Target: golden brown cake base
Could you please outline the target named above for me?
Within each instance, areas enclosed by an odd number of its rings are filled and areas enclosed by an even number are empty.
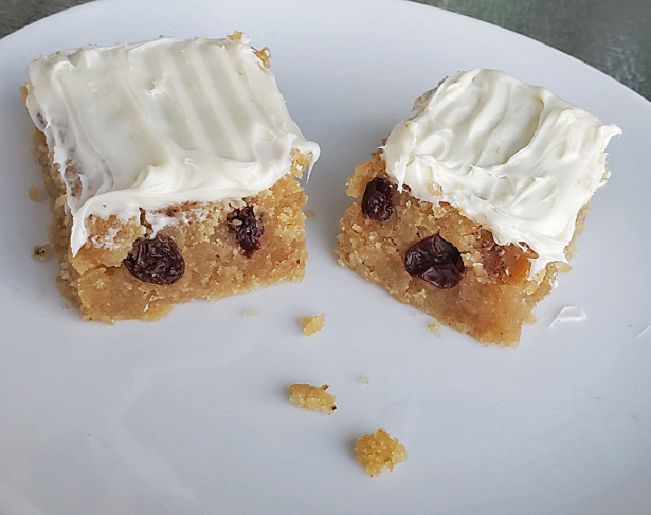
[[[538,280],[528,280],[529,266],[528,254],[515,245],[495,246],[491,233],[464,216],[448,204],[443,203],[439,206],[414,198],[406,191],[394,193],[394,214],[384,222],[368,218],[362,213],[361,202],[367,183],[376,177],[386,177],[384,162],[377,152],[371,160],[358,166],[347,184],[347,194],[356,199],[345,213],[341,221],[336,252],[342,265],[354,270],[365,279],[381,286],[399,301],[412,305],[434,317],[440,322],[485,343],[518,344],[523,323],[532,320],[531,310],[550,290],[559,269],[568,267],[560,263],[548,263],[543,277]],[[465,267],[465,274],[457,285],[448,289],[442,289],[418,277],[414,277],[406,271],[404,261],[407,250],[422,239],[437,233],[460,251]],[[574,239],[581,230],[587,209],[587,205],[579,214]],[[565,253],[570,253],[571,243]]]
[[[130,219],[125,223],[114,216],[99,218],[91,215],[87,221],[89,236],[86,243],[73,258],[69,246],[71,217],[65,213],[66,194],[57,166],[53,164],[43,133],[35,131],[35,153],[43,169],[45,184],[53,199],[52,206],[54,220],[51,230],[51,239],[60,254],[59,286],[63,293],[78,305],[86,319],[110,322],[120,319],[156,320],[168,314],[173,304],[198,299],[217,299],[286,280],[297,281],[303,279],[306,255],[303,207],[308,199],[294,175],[299,176],[309,163],[308,157],[294,153],[292,171],[279,180],[270,188],[253,197],[223,202],[185,202],[151,213],[142,213],[140,219]],[[160,230],[156,235],[170,238],[175,242],[184,260],[184,274],[175,284],[155,284],[141,281],[132,275],[123,263],[132,250],[135,240],[153,235],[150,220],[157,215],[172,218],[172,223]],[[264,231],[259,241],[260,248],[246,256],[228,222],[228,215],[245,206],[251,206],[257,216],[262,216]]]

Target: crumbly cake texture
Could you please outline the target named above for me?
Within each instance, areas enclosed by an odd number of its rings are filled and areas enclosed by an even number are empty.
[[[379,428],[376,432],[364,435],[357,440],[355,447],[356,460],[363,466],[369,476],[373,477],[379,475],[384,467],[392,471],[395,465],[403,461],[407,458],[407,453],[404,446],[396,439],[391,437],[383,428]]]
[[[338,251],[340,263],[357,271],[362,277],[381,286],[399,300],[419,308],[449,326],[486,343],[518,344],[523,323],[531,321],[531,310],[550,290],[559,270],[566,269],[594,192],[607,183],[606,149],[611,139],[622,132],[615,124],[607,124],[542,87],[530,85],[500,71],[477,68],[448,77],[416,99],[411,114],[395,126],[373,159],[359,166],[347,184],[347,193],[356,199],[341,221]]]
[[[356,199],[341,219],[337,251],[340,264],[356,271],[361,277],[382,287],[399,301],[412,305],[434,317],[440,322],[485,343],[518,344],[522,325],[527,320],[533,307],[549,293],[559,270],[568,270],[568,266],[562,263],[548,263],[541,282],[528,279],[530,253],[515,245],[501,246],[495,244],[490,232],[461,214],[447,203],[437,205],[414,198],[405,189],[401,192],[395,191],[392,197],[392,216],[382,222],[368,217],[362,212],[362,201],[367,185],[376,178],[389,180],[385,172],[385,165],[378,150],[369,161],[359,165],[347,183],[347,194]],[[457,249],[463,261],[464,268],[463,279],[453,288],[441,288],[407,272],[405,265],[405,254],[417,242],[437,234]],[[574,239],[580,234],[588,205],[579,212]],[[573,253],[573,241],[566,250],[568,257]]]
[[[337,409],[335,402],[336,399],[334,395],[330,394],[326,391],[330,386],[326,384],[319,387],[308,384],[293,384],[289,386],[289,401],[293,404],[306,409],[316,411],[320,411],[327,414],[330,414]]]
[[[306,258],[304,205],[308,199],[298,181],[319,156],[319,146],[306,140],[290,116],[270,70],[269,49],[255,50],[240,32],[220,40],[175,40],[167,38],[137,44],[86,48],[39,58],[31,64],[22,97],[35,124],[34,153],[42,168],[45,185],[52,198],[51,242],[60,255],[59,286],[65,296],[78,305],[86,319],[110,323],[122,319],[156,320],[168,314],[173,304],[198,299],[212,300],[283,281],[299,281],[303,278]]]
[[[59,288],[66,297],[78,305],[86,319],[107,322],[123,319],[157,320],[167,315],[175,304],[197,299],[213,300],[283,281],[302,281],[307,255],[304,226],[305,216],[302,211],[307,199],[297,179],[309,163],[309,157],[295,153],[291,172],[269,188],[252,197],[219,202],[185,202],[160,210],[159,215],[173,220],[156,234],[156,238],[172,238],[184,262],[184,274],[174,284],[157,284],[140,280],[129,272],[124,262],[132,251],[137,240],[151,238],[152,228],[145,217],[123,221],[114,216],[103,218],[90,215],[88,241],[73,258],[69,244],[72,219],[65,209],[66,191],[43,134],[35,130],[35,154],[42,167],[45,185],[52,198],[51,206],[54,220],[50,230],[52,242],[60,255]],[[264,225],[264,232],[259,238],[259,250],[247,255],[240,244],[228,216],[249,206]]]
[[[322,330],[324,326],[325,322],[325,314],[321,314],[317,315],[305,316],[301,318],[301,325],[303,329],[304,334],[309,336],[314,334]]]

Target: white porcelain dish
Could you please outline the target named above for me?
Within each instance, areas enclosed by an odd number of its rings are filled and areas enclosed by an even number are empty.
[[[529,39],[485,23],[418,4],[386,0],[329,1],[279,0],[274,2],[111,0],[88,4],[40,21],[0,41],[0,199],[0,327],[0,512],[25,514],[346,513],[644,513],[651,505],[651,331],[637,337],[651,321],[650,221],[651,104],[635,93],[575,59]],[[322,155],[306,188],[316,216],[308,220],[310,258],[304,283],[277,286],[213,303],[194,302],[179,307],[158,323],[124,322],[111,326],[82,321],[75,309],[67,309],[54,284],[55,265],[33,261],[32,248],[47,241],[48,208],[28,199],[28,189],[41,180],[31,152],[31,123],[18,92],[30,59],[59,49],[170,36],[222,36],[236,30],[249,32],[255,44],[272,48],[272,66],[291,113],[307,137],[321,143]],[[530,83],[542,85],[624,131],[609,147],[612,178],[594,199],[572,272],[561,277],[559,287],[535,310],[540,323],[525,328],[519,349],[486,347],[445,328],[438,337],[427,330],[427,317],[338,266],[332,253],[340,216],[349,202],[344,193],[345,180],[409,110],[413,99],[448,74],[478,66],[500,69]],[[410,457],[393,471],[371,480],[353,460],[354,439],[381,426],[404,442]],[[286,401],[286,386],[292,382],[329,383],[340,407],[331,417],[301,410]],[[326,329],[311,338],[301,334],[299,316],[325,312]],[[564,305],[580,305],[588,316],[584,322],[547,325]],[[255,318],[241,316],[248,308],[259,311]]]

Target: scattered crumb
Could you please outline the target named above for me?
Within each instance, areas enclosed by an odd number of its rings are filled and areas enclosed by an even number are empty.
[[[329,414],[336,410],[335,401],[336,397],[326,392],[329,385],[325,384],[320,387],[314,386],[307,384],[293,384],[289,386],[289,401],[294,404],[309,410],[320,411]]]
[[[379,475],[385,465],[391,471],[393,471],[394,466],[407,458],[407,453],[404,447],[397,439],[391,438],[384,429],[380,428],[374,433],[364,435],[357,440],[355,447],[355,451],[357,460],[365,469],[368,475],[372,477]]]
[[[428,324],[428,329],[433,333],[437,335],[440,335],[440,324],[435,320],[431,320]]]
[[[561,322],[580,322],[586,320],[587,318],[586,314],[581,306],[573,306],[569,305],[563,307],[559,312],[555,318],[547,327],[552,327]]]
[[[32,186],[29,191],[29,196],[32,201],[36,202],[40,202],[43,200],[43,196],[41,190],[36,186]]]
[[[251,309],[243,311],[243,316],[248,317],[253,317],[257,315],[259,313],[255,310],[252,310]]]
[[[368,384],[369,382],[369,380],[367,376],[365,375],[361,375],[360,378],[360,382],[361,380],[362,384]]]
[[[640,339],[641,338],[651,331],[651,324],[650,324],[640,331],[636,337],[636,339]]]
[[[312,210],[310,210],[305,213],[305,214],[307,218],[311,218],[315,216],[315,212]]]
[[[325,322],[325,314],[322,314],[310,316],[305,316],[301,318],[301,324],[305,335],[311,335],[318,332],[322,330]]]
[[[54,253],[54,247],[50,244],[45,244],[47,245],[34,246],[33,257],[35,260],[43,262],[48,261],[51,259]]]

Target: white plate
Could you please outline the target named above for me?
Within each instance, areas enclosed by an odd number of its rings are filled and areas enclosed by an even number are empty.
[[[1,189],[0,312],[2,351],[0,366],[0,507],[2,513],[94,514],[205,513],[641,513],[651,507],[651,333],[635,338],[650,321],[649,221],[651,217],[651,104],[603,74],[544,45],[484,23],[417,4],[393,1],[298,0],[216,1],[115,0],[89,4],[39,22],[0,41],[0,143]],[[124,322],[111,326],[81,321],[75,309],[66,309],[54,285],[54,265],[32,261],[32,246],[47,241],[48,207],[28,200],[29,186],[39,183],[39,170],[30,153],[31,124],[17,92],[30,59],[62,48],[170,36],[222,36],[237,29],[250,33],[257,45],[271,47],[277,80],[300,127],[322,145],[322,155],[306,188],[316,217],[308,221],[310,258],[304,283],[282,285],[214,303],[196,302],[180,306],[158,323]],[[536,309],[540,323],[525,328],[519,349],[486,347],[444,328],[438,337],[426,330],[428,318],[337,265],[332,253],[339,219],[347,203],[344,181],[409,109],[414,98],[450,73],[477,66],[498,68],[553,91],[624,130],[610,147],[611,182],[596,195],[572,272],[561,277],[559,287]],[[352,458],[354,439],[381,426],[400,439],[409,451],[409,460],[377,478],[368,478]],[[338,400],[339,411],[328,417],[289,405],[285,387],[291,382],[329,383]],[[546,327],[561,306],[581,304],[589,317],[584,323]],[[298,316],[326,312],[326,329],[309,339],[299,332]],[[257,309],[257,318],[242,317],[245,309]]]

